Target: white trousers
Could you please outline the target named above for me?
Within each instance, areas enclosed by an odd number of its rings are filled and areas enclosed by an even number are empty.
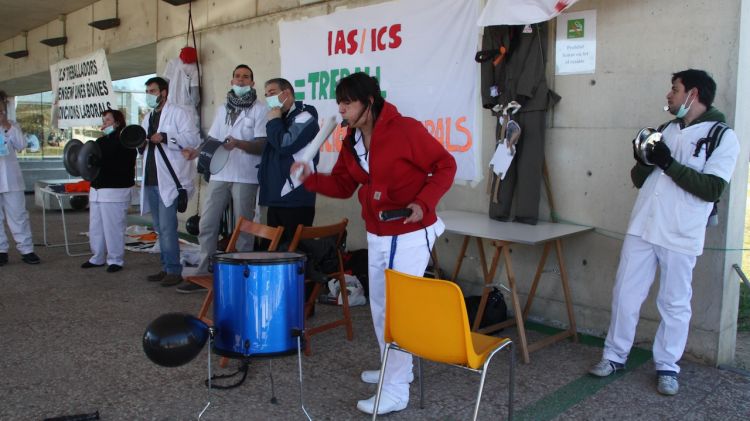
[[[217,181],[212,180],[207,184],[199,225],[200,261],[196,273],[204,273],[208,272],[209,257],[217,252],[217,244],[220,225],[222,215],[231,197],[233,205],[233,212],[235,220],[239,220],[240,216],[251,221],[254,219],[258,186],[257,184]],[[238,251],[252,251],[254,239],[252,235],[242,233],[239,238],[236,245]]]
[[[91,250],[93,255],[88,261],[93,264],[100,265],[105,264],[124,266],[125,236],[127,211],[130,206],[129,202],[89,202],[89,237]]]
[[[16,243],[17,250],[23,255],[34,252],[29,217],[25,207],[25,199],[23,191],[0,192],[0,252],[7,253],[9,249],[9,243],[2,222],[6,220],[9,229]]]
[[[661,320],[654,339],[653,354],[656,370],[680,372],[677,363],[683,354],[687,339],[691,315],[692,273],[697,257],[669,250],[645,241],[636,236],[627,235],[623,245],[612,298],[612,316],[603,354],[604,358],[620,363],[625,362],[633,344],[641,306],[647,296],[655,276],[657,265],[660,269],[659,288],[656,301]]]
[[[384,349],[385,297],[385,277],[384,272],[389,266],[392,240],[392,236],[379,236],[368,233],[368,266],[370,306],[375,331],[380,349],[381,361]],[[393,264],[393,269],[410,275],[423,276],[430,257],[430,250],[427,243],[427,238],[431,248],[434,244],[436,237],[435,229],[431,226],[425,229],[398,236]],[[412,355],[398,351],[393,351],[389,355],[384,377],[383,390],[403,402],[409,402],[409,376],[412,371]]]

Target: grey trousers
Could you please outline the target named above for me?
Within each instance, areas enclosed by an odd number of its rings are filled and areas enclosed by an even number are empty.
[[[233,201],[233,214],[238,220],[240,215],[246,219],[253,220],[255,215],[256,199],[258,188],[258,184],[217,181],[210,180],[206,189],[199,225],[199,241],[201,250],[200,255],[201,259],[196,273],[208,273],[209,257],[216,252],[220,224],[222,215],[231,197]],[[253,248],[254,237],[247,234],[242,234],[237,241],[237,250],[250,252]]]

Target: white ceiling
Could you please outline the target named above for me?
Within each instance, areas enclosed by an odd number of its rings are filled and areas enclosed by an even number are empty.
[[[61,15],[67,14],[95,3],[98,0],[0,0],[0,15],[2,19],[0,26],[0,42],[14,37],[22,32],[36,28],[56,19]]]

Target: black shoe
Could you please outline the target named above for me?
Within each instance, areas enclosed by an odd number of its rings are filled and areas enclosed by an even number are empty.
[[[167,274],[163,271],[160,271],[159,273],[147,276],[147,280],[150,282],[161,282]]]
[[[0,253],[0,266],[3,266],[8,263],[8,256],[7,252],[2,252],[4,253]]]
[[[104,266],[104,264],[94,264],[89,261],[85,261],[81,266],[81,268],[85,269]]]
[[[189,282],[186,283],[176,288],[177,292],[186,294],[198,292],[203,292],[207,289],[199,285]]]
[[[175,286],[183,282],[183,279],[180,274],[166,274],[161,281],[160,285],[163,287],[168,287]]]
[[[34,253],[33,252],[22,255],[22,260],[24,263],[31,264],[39,264],[40,262],[40,258]]]
[[[111,265],[109,265],[106,270],[109,273],[114,273],[119,271],[123,269],[123,267],[119,265],[113,264]]]

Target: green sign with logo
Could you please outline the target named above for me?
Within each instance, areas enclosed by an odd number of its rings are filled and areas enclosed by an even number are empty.
[[[581,18],[579,19],[572,19],[567,21],[567,39],[576,38],[584,38],[584,29],[585,19]]]

